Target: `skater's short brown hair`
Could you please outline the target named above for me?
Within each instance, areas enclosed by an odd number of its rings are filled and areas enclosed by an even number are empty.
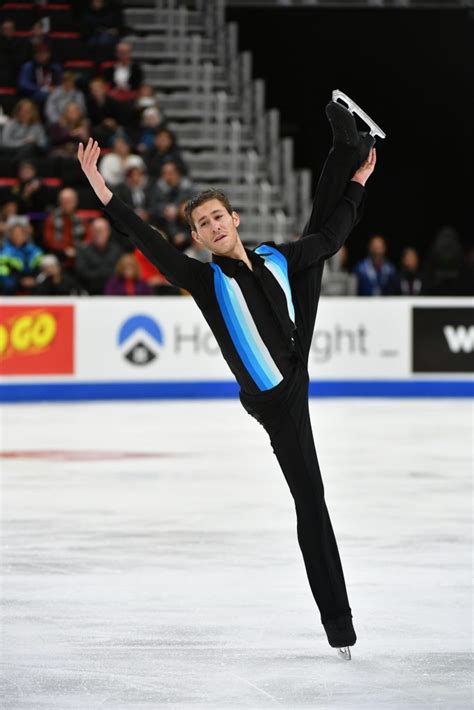
[[[226,194],[220,190],[213,188],[209,188],[198,193],[188,200],[184,211],[184,215],[188,223],[192,230],[196,231],[196,227],[192,217],[192,212],[198,207],[208,201],[215,199],[221,202],[221,203],[229,214],[232,214],[233,209]]]

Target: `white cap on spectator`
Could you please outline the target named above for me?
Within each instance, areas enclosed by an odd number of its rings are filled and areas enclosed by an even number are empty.
[[[24,227],[30,227],[30,223],[29,218],[25,215],[10,215],[6,221],[6,228],[9,230],[15,226],[20,225]]]
[[[126,173],[130,168],[135,168],[137,167],[143,170],[147,170],[145,164],[143,160],[140,156],[136,155],[131,155],[124,161],[124,169]]]

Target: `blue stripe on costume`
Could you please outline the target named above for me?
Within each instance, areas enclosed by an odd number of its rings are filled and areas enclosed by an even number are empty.
[[[284,378],[270,354],[258,331],[241,290],[236,280],[225,275],[217,264],[211,263],[214,273],[214,285],[219,306],[233,343],[248,372],[260,390],[266,390],[272,388]]]
[[[288,266],[287,261],[283,254],[273,247],[263,244],[253,250],[265,260],[265,266],[271,271],[285,294],[289,316],[291,321],[295,324],[295,314],[288,274]]]

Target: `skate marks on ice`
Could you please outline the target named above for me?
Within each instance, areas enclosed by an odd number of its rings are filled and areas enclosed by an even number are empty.
[[[322,652],[296,651],[291,654],[280,649],[184,648],[163,649],[160,645],[146,654],[132,645],[114,653],[107,645],[96,654],[98,663],[94,664],[94,651],[83,649],[84,661],[76,664],[41,665],[29,666],[18,663],[14,668],[18,678],[13,678],[10,664],[3,665],[4,681],[1,696],[10,703],[5,707],[16,709],[61,710],[65,708],[109,708],[116,710],[175,707],[193,709],[216,708],[243,708],[255,710],[280,707],[298,710],[313,708],[320,710],[346,708],[353,710],[378,708],[460,710],[471,706],[465,680],[473,669],[468,654],[414,654],[404,657],[388,654],[382,659],[359,655],[354,664],[341,661]],[[109,666],[114,666],[115,670],[102,670],[100,666],[105,654],[111,655]],[[134,671],[130,670],[131,662],[137,666]]]
[[[471,707],[470,551],[472,404],[446,401],[311,401],[311,413],[329,508],[340,547],[358,638],[349,663],[342,661],[328,644],[309,590],[296,540],[294,507],[263,430],[234,401],[21,406],[3,408],[1,441],[5,450],[156,453],[165,452],[179,456],[126,458],[78,456],[20,458],[1,460],[2,607],[0,696],[9,710],[122,709],[174,707],[188,709],[335,708],[431,708],[446,710]],[[246,440],[229,454],[236,437]],[[383,450],[374,455],[374,442],[383,442]]]

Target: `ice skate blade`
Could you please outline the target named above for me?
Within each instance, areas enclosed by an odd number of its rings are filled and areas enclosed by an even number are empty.
[[[344,660],[351,660],[351,655],[350,648],[348,647],[342,647],[344,648],[339,648],[337,649],[337,653],[340,658]]]
[[[340,90],[334,90],[332,93],[332,99],[335,103],[339,99],[346,103],[349,111],[359,116],[370,128],[369,134],[373,136],[378,136],[383,139],[387,136],[385,133],[368,115],[365,111],[359,107],[356,103]]]

